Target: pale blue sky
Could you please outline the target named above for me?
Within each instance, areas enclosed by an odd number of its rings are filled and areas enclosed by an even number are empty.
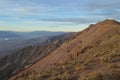
[[[106,19],[113,19],[120,20],[120,0],[0,0],[0,30],[20,31],[38,31],[42,30],[53,31],[79,31],[83,29],[89,25],[89,24]]]

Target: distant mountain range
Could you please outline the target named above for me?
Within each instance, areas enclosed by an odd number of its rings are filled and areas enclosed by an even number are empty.
[[[5,38],[14,38],[27,37],[31,38],[38,37],[49,36],[53,36],[63,34],[67,32],[55,32],[45,31],[41,31],[27,32],[19,32],[5,31],[0,31],[0,39]]]
[[[15,33],[16,32],[6,31],[0,31],[0,38],[1,40],[5,38],[17,38],[22,36]]]
[[[14,53],[10,55],[4,57],[0,59],[0,80],[3,79],[1,80],[5,80],[14,74],[18,73],[19,71],[24,69],[32,65],[38,61],[39,60],[46,56],[53,51],[62,45],[62,43],[63,43],[67,40],[71,38],[75,33],[67,33],[62,35],[51,37],[45,41],[40,45],[34,46],[29,46],[21,49],[17,51],[14,51]]]
[[[28,32],[19,32],[5,31],[0,31],[0,58],[6,55],[11,53],[12,52],[18,49],[22,48],[26,46],[33,45],[38,45],[45,41],[46,40],[50,37],[59,35],[67,33],[65,32],[57,32],[43,31]]]

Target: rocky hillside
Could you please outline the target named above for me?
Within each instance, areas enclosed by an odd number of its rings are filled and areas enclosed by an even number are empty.
[[[108,19],[101,22],[99,22],[96,24],[92,24],[87,28],[79,33],[69,40],[62,45],[47,56],[40,60],[38,62],[26,69],[13,76],[10,80],[120,80],[120,23],[114,20],[108,20]]]
[[[39,60],[46,56],[50,53],[52,52],[60,46],[67,40],[71,38],[75,33],[66,33],[68,34],[64,34],[59,36],[55,36],[50,38],[46,41],[40,45],[38,46],[29,46],[19,50],[11,55],[6,56],[0,59],[0,80],[6,80],[11,76],[14,74],[15,74],[21,70],[23,70],[29,67]]]

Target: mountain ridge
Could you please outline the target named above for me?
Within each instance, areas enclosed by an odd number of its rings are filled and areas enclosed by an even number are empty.
[[[107,55],[105,52],[104,51],[109,51],[109,46],[114,40],[115,39],[117,43],[116,43],[118,47],[118,48],[115,49],[118,51],[118,54],[117,52],[113,53],[119,57],[119,46],[118,44],[120,44],[119,42],[120,38],[120,25],[118,21],[116,25],[116,21],[111,20],[107,20],[94,24],[90,25],[89,27],[82,31],[77,33],[75,36],[66,42],[64,44],[54,51],[52,53],[41,60],[39,61],[29,68],[16,75],[16,77],[10,78],[15,80],[22,79],[24,80],[28,76],[33,77],[37,74],[43,75],[42,74],[42,72],[47,71],[51,69],[55,70],[56,65],[67,63],[66,64],[70,62],[72,59],[74,62],[74,59],[79,56],[80,57],[79,55],[84,56],[81,59],[77,58],[78,62],[80,60],[80,61],[84,60],[83,61],[80,65],[83,65],[81,64],[86,62],[85,60],[87,56],[88,58],[88,59],[92,60],[90,56],[94,56],[96,54],[92,55],[95,51],[96,50],[98,50],[98,52],[100,52],[99,49],[97,49],[96,47],[100,48],[100,50],[103,50],[104,54],[104,55],[101,55],[102,53],[98,53],[100,54],[100,56],[95,59],[99,60],[99,57],[104,57],[102,56]],[[51,74],[47,73],[50,75],[48,78],[46,76],[45,80],[47,79],[50,77],[52,77],[52,75]],[[42,76],[37,76],[36,80],[40,78]],[[75,75],[73,77],[77,77],[78,79],[78,74]],[[89,54],[88,55],[89,49],[92,54]],[[105,44],[108,49],[108,50],[105,48]],[[119,76],[117,76],[117,80],[118,80]],[[44,78],[40,79],[43,80],[44,80]],[[113,47],[113,51],[115,50]],[[71,66],[71,70],[73,69]],[[63,76],[62,72],[61,75],[62,76]],[[114,46],[116,45],[114,44],[113,44]],[[97,64],[97,62],[94,63]],[[78,64],[77,62],[76,65]],[[99,63],[102,64],[104,63]],[[103,66],[104,67],[107,65]],[[78,73],[77,70],[76,72]],[[70,74],[72,73],[67,73]],[[118,40],[117,38],[118,36]],[[108,39],[108,43],[107,41]],[[110,55],[112,55],[111,53]],[[101,64],[100,66],[102,66]],[[68,65],[67,67],[69,67]],[[74,67],[76,67],[75,65]],[[115,74],[117,74],[116,72]],[[65,77],[67,77],[66,75]],[[115,77],[114,75],[113,77]],[[112,77],[111,79],[113,79]],[[105,80],[104,78],[103,80]],[[114,60],[114,57],[113,58]],[[118,72],[119,74],[119,71]],[[59,78],[60,80],[60,77]]]

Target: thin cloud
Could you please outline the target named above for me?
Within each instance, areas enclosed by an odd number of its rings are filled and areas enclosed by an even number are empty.
[[[69,23],[73,23],[76,24],[74,23],[79,24],[86,24],[91,23],[98,20],[99,19],[88,18],[90,17],[86,18],[58,18],[52,19],[54,18],[48,19],[41,19],[41,21],[45,21],[56,22],[60,22]]]
[[[11,23],[12,20],[15,23],[17,23],[16,26],[24,26],[23,24],[25,24],[25,26],[29,25],[30,27],[30,25],[34,26],[34,25],[38,26],[42,24],[42,26],[58,26],[62,27],[73,25],[84,25],[97,22],[98,21],[103,20],[107,18],[120,20],[120,15],[119,17],[120,9],[120,0],[83,0],[84,1],[78,0],[53,0],[55,1],[47,0],[0,0],[0,21],[4,21],[5,22],[0,24],[3,26],[5,25],[9,26]],[[11,25],[14,26],[15,24]]]

